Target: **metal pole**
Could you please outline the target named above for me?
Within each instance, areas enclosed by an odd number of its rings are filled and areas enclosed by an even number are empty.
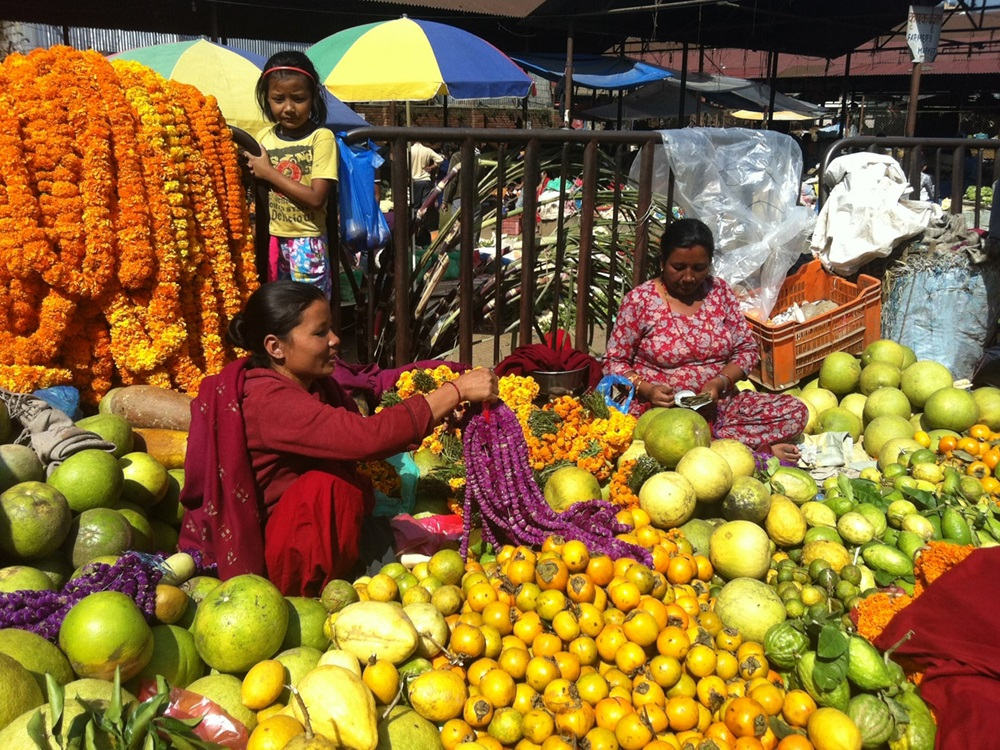
[[[459,173],[461,202],[460,223],[461,227],[459,265],[460,289],[460,306],[459,329],[460,361],[466,363],[473,362],[473,323],[474,305],[473,254],[476,243],[474,237],[476,208],[478,201],[476,178],[477,177],[475,143],[472,138],[465,138],[461,148],[462,168]],[[501,211],[498,204],[498,217]]]
[[[767,129],[770,130],[772,126],[776,96],[776,82],[778,66],[778,58],[779,54],[776,50],[771,57],[771,68],[769,72],[770,89],[767,118]]]
[[[394,310],[395,324],[395,363],[398,367],[411,360],[410,341],[410,306],[409,302],[411,253],[410,252],[410,201],[408,197],[410,177],[408,166],[408,153],[407,140],[403,137],[397,137],[392,142],[392,190],[394,206],[394,272],[395,306]]]
[[[904,135],[907,137],[913,137],[915,133],[915,128],[922,69],[922,63],[914,62],[912,71],[909,101]]]
[[[848,93],[851,87],[851,79],[850,75],[851,61],[851,53],[846,54],[845,63],[845,68],[843,85],[840,123],[841,127],[841,137],[847,137],[848,108]]]
[[[637,214],[639,218],[636,224],[633,267],[633,286],[637,286],[645,280],[646,266],[649,238],[650,208],[652,201],[652,177],[654,162],[654,150],[656,146],[652,143],[645,143],[642,148],[638,157],[640,161]]]
[[[443,127],[448,127],[448,116],[449,112],[448,105],[448,96],[447,94],[443,96],[443,122],[442,120]]]
[[[573,25],[571,20],[568,28],[567,37],[567,53],[564,77],[564,83],[563,102],[564,106],[563,123],[563,127],[570,127],[571,123],[571,115],[573,96],[573,58],[574,52]]]
[[[538,141],[533,139],[526,145],[524,161],[522,231],[522,248],[518,347],[531,344],[534,315],[534,302],[533,291],[535,287],[534,271],[536,243],[537,190],[539,181],[538,158]]]
[[[685,105],[687,81],[688,69],[688,56],[689,46],[687,42],[683,43],[682,63],[678,111],[678,128],[683,126],[682,120],[685,114]]]
[[[578,350],[587,351],[589,347],[587,304],[592,295],[591,282],[591,258],[593,239],[594,216],[596,208],[597,174],[597,162],[598,146],[596,140],[586,145],[584,152],[583,179],[583,192],[580,219],[579,257],[576,282],[576,319],[574,343]]]
[[[702,124],[701,99],[697,96],[696,101],[695,109],[696,125],[700,127]],[[704,71],[704,46],[699,46],[699,62],[698,69],[699,77],[703,75]]]

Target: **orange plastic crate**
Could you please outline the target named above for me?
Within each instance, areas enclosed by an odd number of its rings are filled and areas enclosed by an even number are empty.
[[[827,273],[818,260],[814,260],[786,279],[780,291],[773,311],[779,313],[794,303],[814,302],[828,298],[839,305],[836,309],[801,323],[793,321],[779,325],[771,325],[750,314],[746,315],[751,330],[760,347],[761,362],[749,375],[752,380],[772,390],[779,390],[793,386],[800,380],[819,371],[823,358],[837,350],[859,355],[867,345],[881,337],[881,282],[875,277],[860,274],[856,283]]]

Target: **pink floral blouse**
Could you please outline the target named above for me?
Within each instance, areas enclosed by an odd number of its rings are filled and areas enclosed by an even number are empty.
[[[710,276],[705,283],[709,290],[701,307],[691,316],[673,312],[657,291],[655,279],[648,281],[631,290],[624,296],[606,351],[604,372],[619,374],[634,370],[647,382],[666,384],[675,390],[686,389],[698,392],[707,381],[716,376],[729,363],[737,364],[744,372],[749,372],[759,360],[758,345],[739,307],[737,298],[726,281]]]

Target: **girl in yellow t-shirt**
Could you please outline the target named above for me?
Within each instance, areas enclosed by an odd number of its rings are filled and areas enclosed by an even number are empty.
[[[316,285],[330,298],[332,289],[332,278],[326,233],[327,202],[332,182],[337,179],[337,153],[333,132],[323,127],[327,111],[314,65],[302,52],[288,51],[271,55],[256,86],[257,101],[265,118],[274,124],[256,135],[261,147],[261,156],[247,155],[251,171],[255,177],[270,184],[269,210],[270,218],[269,279],[289,279]]]

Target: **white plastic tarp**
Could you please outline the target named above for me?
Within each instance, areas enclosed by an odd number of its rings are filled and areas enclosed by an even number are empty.
[[[816,217],[809,208],[797,205],[802,167],[801,149],[791,136],[771,131],[736,128],[688,128],[662,131],[663,149],[656,151],[654,158],[653,191],[664,196],[668,193],[669,175],[672,169],[675,178],[674,199],[687,215],[704,221],[713,232],[717,243],[712,272],[736,288],[744,310],[766,320],[772,309],[788,270],[804,251]],[[631,177],[637,179],[638,164],[634,164]]]
[[[824,174],[824,184],[831,189],[818,217],[811,241],[812,251],[828,270],[847,277],[872,260],[889,256],[895,246],[923,232],[942,212],[936,204],[905,199],[911,188],[899,163],[891,155],[869,152],[860,152],[835,158]]]

